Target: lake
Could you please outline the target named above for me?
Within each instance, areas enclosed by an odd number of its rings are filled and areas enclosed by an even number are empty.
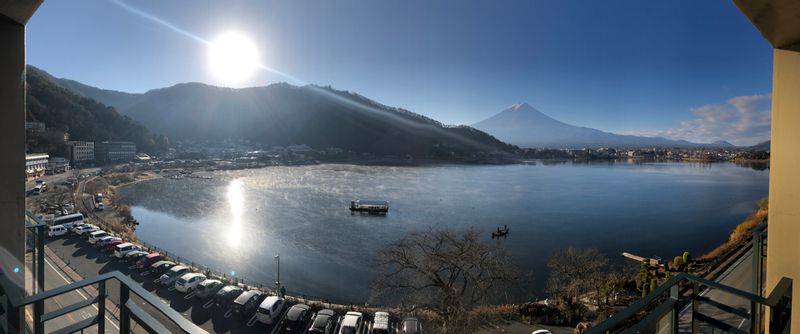
[[[487,236],[499,226],[508,225],[512,231],[507,238],[489,242],[502,242],[511,252],[520,269],[532,275],[533,282],[517,299],[542,298],[547,278],[546,258],[555,251],[569,246],[597,248],[618,264],[624,262],[620,255],[623,251],[669,259],[687,250],[696,255],[706,252],[726,240],[731,229],[754,210],[758,200],[768,195],[768,170],[761,171],[726,163],[645,163],[623,162],[538,164],[534,165],[478,166],[472,165],[442,165],[418,167],[365,166],[332,164],[199,173],[211,179],[157,179],[122,188],[120,200],[130,205],[138,222],[137,237],[192,261],[271,286],[276,279],[276,254],[280,254],[280,276],[289,292],[325,297],[338,302],[365,303],[375,274],[374,253],[407,233],[434,228],[472,228]],[[376,198],[390,201],[390,213],[384,217],[353,214],[347,209],[351,198]]]

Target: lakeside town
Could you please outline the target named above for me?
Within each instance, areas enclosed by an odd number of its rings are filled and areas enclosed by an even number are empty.
[[[335,147],[313,148],[307,145],[271,146],[260,145],[246,140],[208,141],[179,141],[159,154],[151,156],[139,150],[133,141],[79,141],[69,140],[69,133],[63,133],[63,141],[53,147],[55,154],[43,152],[27,152],[26,157],[26,177],[31,180],[41,176],[62,173],[74,168],[82,168],[125,163],[162,163],[170,161],[174,164],[184,164],[188,167],[215,165],[222,169],[254,168],[275,165],[299,165],[323,163],[389,164],[406,165],[436,163],[453,163],[498,164],[524,163],[531,159],[559,161],[617,161],[702,162],[721,162],[754,163],[769,166],[769,147],[735,147],[718,148],[708,147],[684,148],[640,148],[518,149],[515,154],[495,153],[478,154],[470,156],[457,156],[454,152],[446,153],[451,159],[429,157],[417,158],[411,156],[381,155],[350,151]],[[45,132],[46,125],[40,122],[25,122],[29,137],[35,137]]]

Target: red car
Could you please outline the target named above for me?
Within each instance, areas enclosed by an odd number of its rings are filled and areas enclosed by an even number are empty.
[[[109,253],[113,252],[117,244],[118,245],[127,242],[124,240],[114,240],[104,246],[104,251],[108,253]]]
[[[143,257],[137,261],[135,267],[138,269],[149,269],[150,265],[158,261],[162,260],[162,256],[158,253],[157,252],[153,252]]]

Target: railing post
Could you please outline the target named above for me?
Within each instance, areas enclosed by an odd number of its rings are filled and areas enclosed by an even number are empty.
[[[696,314],[698,314],[698,300],[695,298],[699,296],[699,288],[697,282],[692,282],[692,301],[691,299],[692,307],[692,333],[699,333],[699,324],[696,318]]]
[[[40,292],[45,290],[44,263],[45,254],[44,250],[45,242],[45,235],[44,226],[40,225],[36,227],[37,242],[38,241],[36,246],[37,250],[37,281],[39,286],[38,291]]]
[[[120,299],[119,303],[120,317],[119,321],[120,327],[120,333],[126,334],[130,332],[130,316],[129,311],[127,307],[127,302],[129,301],[130,291],[129,287],[121,282],[120,283]]]
[[[44,251],[45,237],[44,228],[42,225],[35,227],[36,238],[36,275],[37,287],[35,290],[37,293],[45,290],[44,263]],[[34,303],[33,322],[35,334],[41,334],[45,333],[45,324],[41,321],[41,317],[44,313],[44,300],[39,300]]]
[[[760,329],[759,320],[758,322],[760,312],[757,310],[761,307],[753,299],[750,303],[751,312],[750,313],[750,332],[751,334],[755,334],[759,333]]]
[[[34,333],[37,334],[45,334],[44,326],[45,328],[44,323],[41,319],[41,317],[44,312],[44,300],[39,300],[34,303],[33,319]],[[24,307],[20,308],[24,310]]]
[[[105,333],[105,315],[106,307],[105,309],[106,295],[106,280],[99,281],[99,293],[98,306],[97,304],[98,310],[98,333]]]
[[[15,307],[12,303],[11,299],[8,295],[6,299],[7,300],[6,307],[7,312],[6,316],[7,324],[7,332],[10,333],[19,332],[23,332],[21,327],[23,319],[24,311],[24,307]]]
[[[670,334],[678,334],[679,324],[679,319],[680,315],[679,314],[678,301],[680,293],[680,284],[674,284],[670,289],[670,298],[676,301],[675,302],[672,307],[670,319],[671,327]]]

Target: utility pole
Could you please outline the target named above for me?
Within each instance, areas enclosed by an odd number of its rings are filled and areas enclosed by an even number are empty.
[[[275,261],[276,259],[277,267],[277,279],[275,283],[277,289],[280,290],[281,286],[280,279],[280,255],[278,254],[274,256]]]

